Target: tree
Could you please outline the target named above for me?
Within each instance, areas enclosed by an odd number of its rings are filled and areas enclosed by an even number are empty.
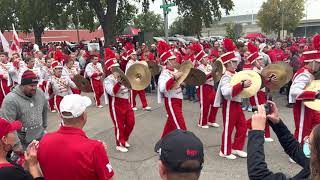
[[[150,11],[148,11],[143,13],[142,13],[133,18],[133,22],[134,26],[141,29],[142,31],[147,32],[153,32],[154,36],[163,36],[164,32],[163,19],[160,15]]]
[[[226,29],[227,37],[231,38],[235,42],[243,35],[242,32],[243,28],[242,30],[242,25],[240,24],[231,23],[227,23],[226,25],[225,23]]]
[[[121,35],[121,34],[128,25],[132,20],[137,13],[138,10],[137,9],[135,6],[130,4],[126,1],[122,1],[124,0],[120,1],[119,2],[119,3],[117,11],[117,15],[115,25],[115,35]]]
[[[294,31],[295,29],[298,25],[300,21],[304,16],[304,1],[302,0],[269,0],[266,2],[264,2],[259,11],[257,17],[258,21],[258,25],[261,27],[263,32],[268,33],[274,32],[278,34],[278,38],[280,38],[280,32],[282,29],[286,30],[290,32]]]

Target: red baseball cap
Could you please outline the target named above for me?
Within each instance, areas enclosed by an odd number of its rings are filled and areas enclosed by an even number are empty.
[[[2,137],[7,135],[8,133],[13,132],[19,129],[21,129],[22,125],[20,121],[16,121],[10,122],[5,119],[0,117],[0,138],[2,138]]]

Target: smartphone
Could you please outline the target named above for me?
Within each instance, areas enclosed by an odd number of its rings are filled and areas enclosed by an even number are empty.
[[[267,115],[271,113],[272,113],[271,110],[271,105],[272,104],[268,103],[264,105],[265,109]],[[255,105],[255,107],[252,107],[252,112],[258,111],[258,109]]]

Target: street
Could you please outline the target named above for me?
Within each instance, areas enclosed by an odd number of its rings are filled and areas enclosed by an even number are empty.
[[[148,103],[154,109],[150,112],[142,111],[139,98],[137,98],[137,102],[140,109],[135,113],[136,117],[135,127],[129,141],[131,147],[128,153],[121,153],[116,150],[115,145],[113,124],[109,115],[107,104],[104,108],[98,109],[92,105],[88,110],[88,119],[85,130],[89,137],[103,141],[107,144],[107,148],[108,156],[115,172],[115,179],[120,180],[141,180],[160,179],[158,171],[158,156],[154,151],[154,145],[160,137],[166,120],[166,116],[164,104],[157,104],[155,93],[147,94]],[[201,175],[199,180],[225,180],[229,179],[240,180],[248,180],[246,159],[237,158],[236,160],[229,160],[219,157],[219,153],[223,128],[221,111],[219,110],[217,117],[217,123],[220,124],[220,128],[216,128],[202,129],[196,126],[199,115],[199,103],[191,102],[184,99],[183,106],[183,110],[186,123],[188,129],[196,134],[203,142],[205,149],[205,161]],[[282,149],[272,131],[272,138],[276,141],[265,144],[265,148],[266,160],[270,169],[274,172],[281,172],[293,176],[302,169],[296,164],[290,163],[287,156]],[[292,132],[294,128],[292,109],[285,107],[286,103],[286,97],[275,92],[274,97],[279,108],[282,119]],[[56,130],[59,124],[58,114],[49,112],[49,132]],[[251,114],[246,112],[246,117],[249,118]],[[91,94],[81,94],[91,96]]]

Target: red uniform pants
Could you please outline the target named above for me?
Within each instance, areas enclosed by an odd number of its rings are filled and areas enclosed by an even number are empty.
[[[60,104],[63,98],[62,96],[55,95],[54,98],[54,103],[56,108],[59,113],[60,113]]]
[[[0,108],[2,105],[2,103],[5,97],[10,91],[10,87],[8,87],[7,80],[5,79],[1,79],[0,82],[1,89],[0,90]]]
[[[182,111],[182,101],[181,99],[173,98],[168,98],[166,97],[164,98],[165,102],[165,106],[167,113],[168,116],[167,121],[164,128],[162,136],[163,137],[172,131],[178,129],[187,130],[184,119]]]
[[[267,103],[266,96],[265,92],[261,91],[259,91],[256,95],[249,98],[250,104],[251,106],[264,105]],[[268,122],[266,122],[265,131],[265,138],[269,138],[271,137],[270,128]],[[248,129],[251,129],[251,119],[249,119],[247,123],[248,123]]]
[[[243,112],[241,107],[241,103],[231,101],[223,100],[223,105],[222,110],[224,129],[222,135],[222,139],[221,152],[225,155],[230,155],[231,153],[231,149],[238,150],[243,150],[243,149],[245,142],[247,128],[245,116]],[[235,126],[236,130],[236,131],[233,144],[232,143],[232,133]]]
[[[142,104],[142,108],[144,108],[148,106],[148,104],[146,98],[145,91],[143,90],[138,91],[134,90],[131,90],[130,95],[130,97],[131,101],[130,99],[131,105],[132,107],[136,107],[136,100],[135,100],[137,95],[139,94],[140,99]]]
[[[96,102],[96,106],[102,105],[101,104],[101,100],[100,102],[101,96],[102,96],[104,92],[102,82],[99,80],[94,79],[90,79],[91,85],[94,93],[94,97]]]
[[[213,106],[214,100],[216,93],[213,86],[208,85],[204,84],[199,87],[197,91],[197,94],[199,98],[200,106],[200,112],[199,125],[204,126],[208,124],[208,122],[213,123],[217,122],[216,121],[216,116],[218,109],[218,108]]]
[[[124,99],[108,95],[109,103],[109,110],[111,117],[112,120],[114,124],[115,135],[116,141],[117,146],[125,146],[125,142],[127,142],[134,127],[135,121],[135,116],[128,99]]]
[[[320,123],[320,112],[313,110],[307,107],[303,104],[303,101],[296,101],[296,102],[293,106],[294,119],[295,123],[295,129],[294,136],[299,143],[303,144],[304,142],[304,138],[307,136],[309,136],[313,128],[314,127],[318,124]]]

